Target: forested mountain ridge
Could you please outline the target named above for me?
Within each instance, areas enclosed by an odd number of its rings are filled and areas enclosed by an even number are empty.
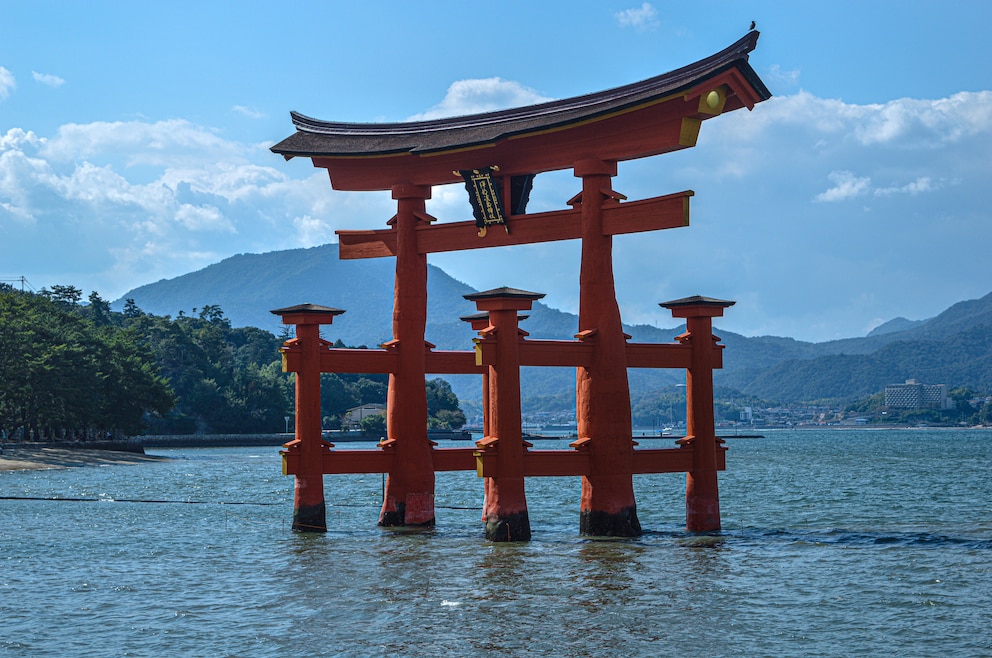
[[[716,383],[770,400],[785,401],[848,399],[881,390],[887,384],[912,379],[991,391],[987,374],[979,366],[991,357],[981,327],[992,327],[992,293],[980,299],[959,302],[928,321],[895,320],[866,336],[816,343],[775,336],[747,337],[715,327],[725,347],[723,370],[716,373]],[[169,315],[210,304],[221,307],[235,326],[257,326],[278,334],[282,329],[268,310],[307,301],[345,309],[325,334],[349,344],[374,346],[390,339],[394,259],[339,260],[336,243],[313,248],[239,255],[190,274],[133,289],[114,304],[119,306],[129,297],[149,313]],[[475,290],[429,265],[427,340],[444,349],[469,349],[474,333],[459,317],[476,311],[462,296]],[[534,338],[570,339],[578,330],[577,316],[537,303],[522,326]],[[567,396],[574,387],[574,373],[567,369],[530,369],[523,378],[523,396]],[[638,394],[682,381],[681,372],[652,370],[631,370],[631,391]],[[669,342],[685,329],[683,325],[662,329],[646,325],[624,326],[637,342]],[[479,398],[478,383],[472,377],[450,377],[453,387],[462,399]]]
[[[94,291],[84,305],[81,290],[70,285],[57,285],[38,293],[19,291],[0,283],[0,440],[87,440],[143,434],[272,433],[287,431],[294,408],[294,377],[283,372],[279,348],[283,340],[257,327],[233,327],[219,306],[206,304],[194,316],[182,312],[175,318],[147,314],[130,299],[118,313]],[[386,403],[387,375],[325,373],[321,378],[321,405],[325,429],[339,428],[350,408],[373,403]],[[430,429],[458,429],[466,420],[449,385],[442,380],[426,381]],[[363,431],[368,420],[371,434],[380,436],[383,417],[362,418]]]

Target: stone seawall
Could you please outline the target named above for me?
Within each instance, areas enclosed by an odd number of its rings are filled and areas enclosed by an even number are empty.
[[[238,447],[269,446],[278,447],[294,438],[293,434],[278,433],[274,434],[221,434],[199,435],[157,435],[136,437],[132,440],[145,448],[177,448],[200,447]]]

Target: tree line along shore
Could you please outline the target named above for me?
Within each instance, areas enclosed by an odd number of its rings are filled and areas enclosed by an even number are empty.
[[[282,372],[279,350],[290,329],[279,336],[254,327],[233,327],[218,305],[194,308],[192,316],[180,311],[176,317],[146,314],[131,300],[126,300],[122,312],[111,311],[110,304],[93,291],[84,304],[81,290],[72,286],[53,286],[36,293],[0,284],[0,442],[22,442],[111,440],[144,435],[274,434],[287,431],[294,407],[294,375]],[[325,429],[339,429],[346,410],[365,404],[385,404],[388,376],[375,374],[357,375],[329,373],[322,375],[322,405]],[[431,426],[440,429],[456,429],[466,422],[448,382],[437,379],[426,382]],[[362,420],[370,434],[381,432],[384,419],[371,418]]]

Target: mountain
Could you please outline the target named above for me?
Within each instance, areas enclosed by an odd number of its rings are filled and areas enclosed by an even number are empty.
[[[835,398],[855,398],[877,393],[886,385],[914,378],[927,383],[945,383],[952,387],[964,386],[979,391],[992,391],[992,293],[979,299],[959,302],[931,319],[914,322],[899,319],[886,323],[892,331],[872,332],[867,337],[834,341],[813,346],[812,357],[787,359],[760,371],[753,368],[743,371],[721,373],[719,382],[747,394],[785,402],[793,402]]]
[[[908,330],[926,321],[913,321],[902,317],[898,317],[881,324],[866,335],[871,336],[876,336]]]
[[[337,243],[310,248],[254,254],[239,254],[192,273],[132,289],[111,305],[119,311],[130,298],[146,313],[161,315],[195,314],[206,305],[219,305],[233,326],[254,326],[279,334],[283,328],[278,317],[269,313],[272,309],[309,302],[346,310],[323,334],[332,340],[341,339],[345,344],[376,346],[391,338],[394,267],[393,259],[339,260]],[[475,306],[462,296],[477,291],[447,275],[442,269],[428,265],[428,319],[425,338],[442,349],[471,349],[474,332],[459,317],[477,312]],[[571,338],[578,330],[578,317],[537,302],[523,325],[533,338]],[[523,395],[535,395],[547,391],[574,388],[574,369],[528,369]],[[631,375],[637,386],[656,387],[681,381],[681,375],[666,371],[645,371]],[[649,326],[633,326],[626,329],[639,340],[656,342],[672,340],[683,328],[664,330]],[[478,378],[470,376],[448,377],[458,397],[467,399],[480,397]]]
[[[992,391],[992,324],[980,324],[938,340],[906,340],[894,342],[870,354],[847,354],[823,356],[812,359],[785,361],[748,377],[734,372],[719,381],[748,395],[785,402],[799,402],[835,398],[856,398],[868,396],[883,390],[887,384],[899,383],[911,378],[927,383],[945,383],[952,387],[963,386],[979,391]]]
[[[278,316],[272,315],[270,310],[300,303],[316,303],[345,310],[327,333],[350,345],[377,345],[391,338],[394,265],[392,259],[339,260],[337,243],[317,247],[256,254],[239,254],[198,271],[131,290],[113,304],[114,308],[123,306],[124,299],[131,298],[145,312],[159,315],[196,314],[195,309],[211,304],[220,306],[234,326],[255,326],[278,334],[282,328]],[[463,332],[459,316],[474,312],[474,305],[460,297],[474,291],[433,266],[428,267],[428,340],[447,345],[460,333],[471,335],[470,328]]]
[[[817,343],[772,336],[748,337],[714,328],[725,347],[723,369],[715,374],[715,383],[768,400],[788,402],[861,397],[882,390],[886,384],[917,378],[922,381],[992,391],[992,297],[992,293],[980,299],[960,302],[929,320],[915,321],[898,318],[881,325],[867,336]],[[392,259],[339,260],[336,243],[319,247],[234,256],[195,272],[135,288],[113,304],[118,310],[129,297],[145,312],[160,315],[195,314],[206,305],[219,305],[234,326],[255,326],[278,334],[283,328],[269,310],[309,301],[346,310],[324,334],[350,345],[377,345],[391,339],[394,263]],[[436,267],[428,265],[428,320],[425,338],[442,349],[470,349],[475,333],[458,317],[476,312],[463,295],[476,291]],[[522,396],[570,399],[574,394],[574,368],[526,368],[523,377]],[[569,339],[577,332],[578,317],[537,302],[522,326],[532,338]],[[631,393],[646,392],[684,381],[682,372],[632,369],[630,373]],[[684,325],[664,329],[646,325],[624,325],[636,342],[670,342],[684,330]],[[457,395],[463,399],[479,399],[478,377],[448,376]]]

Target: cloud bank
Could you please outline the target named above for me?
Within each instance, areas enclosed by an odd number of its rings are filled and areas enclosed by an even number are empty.
[[[802,92],[772,99],[755,108],[705,122],[696,149],[621,165],[615,188],[634,199],[694,188],[691,228],[615,240],[617,284],[626,321],[664,323],[656,302],[698,293],[735,299],[739,302],[722,325],[742,333],[787,335],[821,339],[866,332],[868,323],[899,315],[918,318],[943,309],[919,308],[919,298],[947,299],[949,303],[988,292],[986,247],[991,236],[987,194],[992,179],[992,92],[964,92],[939,100],[902,99],[879,105],[855,105]],[[212,128],[175,120],[64,124],[52,135],[38,135],[25,125],[0,134],[0,237],[3,277],[26,276],[37,286],[68,282],[113,298],[138,285],[192,271],[234,254],[310,246],[333,240],[334,229],[380,228],[395,210],[387,194],[332,192],[324,172],[271,155],[266,145],[232,142]],[[432,261],[477,288],[511,285],[549,292],[548,303],[573,311],[577,279],[574,247],[536,246],[532,249],[487,250],[484,255],[451,254]],[[475,112],[547,100],[538,93],[512,82],[494,78],[454,82],[443,100],[415,119]],[[531,208],[561,208],[579,185],[571,176],[537,178]],[[462,194],[452,187],[436,189],[429,211],[445,220],[467,219],[470,211]],[[0,68],[0,99],[13,88],[13,77]],[[524,258],[529,263],[526,280],[510,280]]]
[[[409,122],[489,112],[509,108],[536,104],[551,100],[535,91],[518,83],[495,78],[460,80],[451,84],[443,100],[438,104],[425,112],[408,117]]]

